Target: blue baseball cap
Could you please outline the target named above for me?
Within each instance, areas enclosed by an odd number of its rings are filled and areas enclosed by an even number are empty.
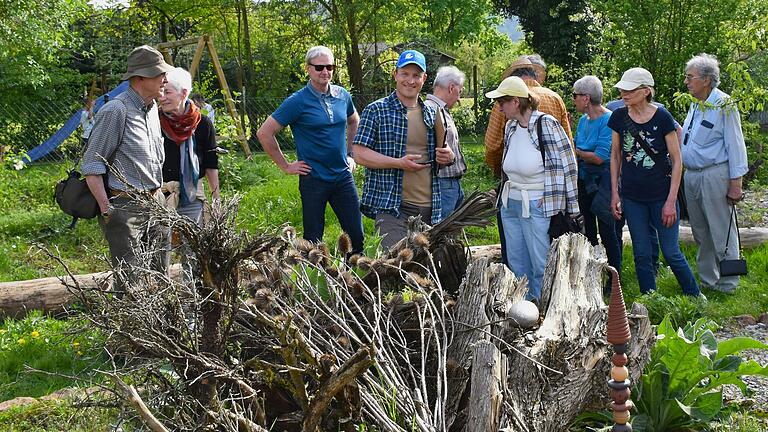
[[[415,64],[421,68],[425,73],[427,69],[425,57],[421,52],[414,50],[407,50],[402,52],[398,60],[396,68],[399,69],[409,64]]]

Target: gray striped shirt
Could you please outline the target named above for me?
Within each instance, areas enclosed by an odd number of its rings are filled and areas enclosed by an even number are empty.
[[[95,121],[81,165],[82,175],[101,175],[107,172],[106,160],[125,177],[130,185],[140,190],[148,190],[159,188],[162,183],[162,167],[165,155],[157,105],[154,101],[148,107],[136,91],[130,88],[102,107],[95,116]],[[126,185],[109,172],[108,184],[111,189],[126,190]]]
[[[454,164],[449,166],[441,167],[438,172],[438,177],[443,178],[461,178],[466,171],[467,168],[465,160],[460,148],[459,137],[455,123],[449,111],[445,107],[445,102],[430,93],[426,98],[425,104],[434,107],[437,115],[444,114],[444,124],[446,132],[446,144],[453,152],[456,159]],[[438,143],[440,146],[442,143]]]

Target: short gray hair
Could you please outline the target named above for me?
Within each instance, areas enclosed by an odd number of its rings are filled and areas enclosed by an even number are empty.
[[[573,85],[573,91],[577,94],[584,94],[589,96],[591,105],[601,105],[603,98],[603,88],[601,80],[597,77],[593,75],[587,75],[576,81]]]
[[[439,87],[447,89],[451,84],[455,84],[461,87],[463,87],[466,77],[464,73],[455,66],[443,66],[438,69],[433,85],[433,88]]]
[[[547,69],[547,65],[539,54],[534,54],[526,56],[527,58],[532,64],[540,66],[545,70]]]
[[[310,64],[311,60],[322,55],[329,56],[333,61],[334,57],[332,51],[328,47],[324,46],[312,46],[307,52],[305,58],[305,64]]]
[[[704,53],[695,56],[688,61],[686,65],[686,72],[691,69],[695,69],[700,74],[702,78],[710,78],[710,87],[714,88],[718,86],[720,82],[720,75],[719,62],[715,56]]]
[[[184,90],[187,90],[187,98],[185,98],[185,102],[188,98],[192,91],[192,79],[190,73],[186,70],[180,67],[176,67],[166,73],[166,80],[168,84],[174,87],[174,89],[180,93]]]

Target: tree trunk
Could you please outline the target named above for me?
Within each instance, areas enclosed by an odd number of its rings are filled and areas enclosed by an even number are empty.
[[[494,431],[506,427],[516,431],[545,432],[566,430],[569,423],[586,408],[599,408],[608,402],[605,382],[609,374],[609,346],[606,341],[607,308],[602,299],[602,274],[607,265],[604,252],[591,246],[583,235],[568,235],[553,241],[542,285],[540,325],[531,329],[514,329],[505,318],[510,305],[522,299],[527,291],[526,278],[516,279],[503,264],[490,264],[487,257],[477,259],[470,265],[456,305],[454,341],[449,348],[450,358],[456,360],[457,367],[450,383],[447,415],[451,431]],[[636,305],[630,317],[632,340],[629,345],[631,379],[637,379],[649,357],[654,335],[642,305]],[[499,358],[486,346],[490,341],[500,351]],[[503,392],[503,407],[495,394]],[[471,358],[472,371],[466,370],[467,362]],[[469,397],[464,390],[470,386]]]

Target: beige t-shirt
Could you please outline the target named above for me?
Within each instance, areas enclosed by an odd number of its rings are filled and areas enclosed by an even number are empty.
[[[431,165],[421,170],[413,172],[409,171],[404,171],[403,182],[403,201],[421,207],[432,207],[432,193],[431,186],[432,180]],[[406,154],[418,154],[422,156],[417,162],[430,162],[427,147],[427,129],[423,119],[422,107],[418,106],[408,110],[407,138],[406,147]]]

